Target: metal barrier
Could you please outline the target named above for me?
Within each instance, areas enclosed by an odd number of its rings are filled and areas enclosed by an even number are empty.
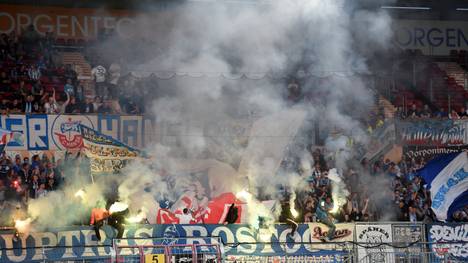
[[[436,253],[432,252],[406,253],[397,252],[382,252],[378,253],[371,253],[369,254],[359,261],[359,263],[390,263],[388,262],[397,263],[438,263],[436,262],[445,263],[457,263],[466,262],[466,260],[457,259],[452,256],[445,254],[441,256]]]

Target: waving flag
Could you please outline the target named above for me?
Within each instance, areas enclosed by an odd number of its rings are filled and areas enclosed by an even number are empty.
[[[467,152],[463,152],[461,153],[456,153],[443,155],[429,162],[424,168],[419,171],[419,174],[424,178],[431,193],[432,204],[432,208],[438,219],[445,221],[457,210],[468,204],[468,161]]]
[[[120,171],[126,164],[130,160],[136,159],[139,156],[140,152],[109,136],[102,134],[95,130],[84,125],[80,125],[80,130],[82,137],[86,156],[90,159],[91,172],[95,174],[100,173],[112,173]]]
[[[13,138],[13,132],[5,129],[0,128],[0,153],[3,153],[4,150],[9,141]]]

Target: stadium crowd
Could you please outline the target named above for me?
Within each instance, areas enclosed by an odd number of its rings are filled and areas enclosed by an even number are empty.
[[[53,32],[48,32],[43,36],[37,33],[33,26],[29,26],[19,36],[13,31],[9,34],[1,33],[0,40],[0,114],[27,113],[25,114],[42,113],[53,114],[108,113],[141,114],[138,104],[128,96],[121,96],[126,99],[116,101],[117,94],[110,94],[107,90],[115,91],[119,80],[119,64],[110,65],[109,72],[102,66],[93,67],[92,73],[96,87],[97,96],[87,93],[83,81],[79,79],[75,69],[76,65],[64,64],[62,56],[55,42],[55,38]],[[122,81],[122,85],[127,84]]]
[[[112,113],[141,114],[145,112],[144,107],[148,92],[139,95],[131,93],[135,86],[150,86],[151,77],[136,81],[132,76],[122,77],[119,63],[111,63],[107,67],[98,62],[92,69],[96,97],[91,97],[87,94],[83,85],[72,65],[63,65],[60,54],[55,47],[55,39],[52,32],[47,33],[45,37],[41,36],[30,26],[19,36],[14,33],[0,35],[0,114],[26,113],[68,114],[93,113],[108,114]],[[417,171],[426,164],[424,159],[408,159],[404,158],[398,163],[380,159],[372,163],[363,160],[360,165],[347,169],[343,173],[349,195],[346,202],[334,215],[337,220],[341,222],[388,220],[419,222],[431,222],[436,220],[431,208],[430,195]],[[40,198],[62,186],[64,179],[64,167],[77,165],[83,158],[71,158],[67,153],[63,160],[50,159],[46,156],[34,155],[31,159],[17,155],[11,159],[6,153],[2,153],[0,160],[0,211],[7,211],[9,203],[16,202],[26,206],[28,200]],[[328,172],[331,167],[326,150],[317,149],[310,152],[312,167],[310,174],[302,174],[308,187],[296,200],[303,222],[316,222],[315,209],[320,202],[333,203],[331,181],[328,177]],[[443,108],[434,111],[426,104],[422,109],[413,103],[408,109],[398,108],[394,115],[398,118],[446,118],[455,119],[468,118],[468,109],[453,110],[449,113]],[[388,181],[387,194],[383,199],[393,209],[377,209],[383,204],[370,197],[375,195],[367,185],[367,177]],[[293,102],[297,102],[308,96],[302,93],[298,84],[294,81],[288,86],[287,99]],[[468,222],[468,205],[463,210],[456,212],[451,221]],[[378,112],[369,122],[371,130],[383,125],[384,116]],[[11,224],[6,217],[7,213],[0,213],[4,217],[0,219],[2,224]],[[298,170],[295,164],[287,164]]]
[[[427,223],[437,221],[436,217],[431,208],[430,192],[426,189],[424,180],[418,175],[417,170],[423,167],[426,162],[422,159],[408,159],[404,158],[398,163],[381,159],[369,164],[365,159],[357,166],[343,171],[343,177],[348,195],[345,204],[332,213],[333,217],[339,222],[380,221],[378,220],[421,222]],[[301,213],[300,222],[313,222],[317,221],[315,213],[317,206],[321,203],[333,203],[332,182],[328,176],[330,168],[329,164],[333,162],[332,158],[325,158],[330,155],[319,148],[312,152],[313,169],[305,175],[297,165],[297,170],[304,178],[308,188],[300,194],[296,201],[296,206]],[[457,211],[449,221],[458,222],[468,222],[468,205],[461,210]],[[384,186],[382,182],[389,183]]]

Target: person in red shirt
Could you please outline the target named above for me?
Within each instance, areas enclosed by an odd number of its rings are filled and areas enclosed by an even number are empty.
[[[100,201],[98,201],[96,207],[92,209],[90,221],[90,225],[94,226],[95,233],[98,241],[101,241],[100,231],[99,231],[102,226],[104,222],[104,220],[108,218],[110,214],[109,211],[104,208],[104,204]]]

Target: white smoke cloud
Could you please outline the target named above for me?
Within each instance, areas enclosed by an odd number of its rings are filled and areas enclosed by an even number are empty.
[[[372,48],[384,48],[390,37],[390,18],[384,12],[357,11],[338,0],[285,0],[262,2],[256,4],[230,3],[188,3],[154,14],[144,14],[136,18],[136,23],[130,30],[135,45],[124,49],[118,40],[112,39],[97,48],[104,58],[120,55],[131,59],[126,67],[137,75],[164,74],[171,76],[171,72],[188,73],[189,77],[176,77],[166,81],[161,80],[150,93],[159,94],[151,104],[150,111],[156,116],[162,131],[161,139],[145,148],[153,157],[152,162],[138,161],[128,166],[123,172],[118,189],[120,198],[129,204],[134,213],[143,206],[152,214],[156,213],[158,199],[176,199],[190,184],[191,177],[186,174],[205,170],[210,181],[210,192],[214,194],[227,190],[238,192],[247,184],[264,187],[268,193],[275,193],[278,182],[294,189],[305,187],[299,175],[294,173],[277,174],[282,152],[272,153],[273,157],[258,152],[254,161],[245,158],[246,145],[251,145],[260,138],[258,134],[252,137],[234,136],[224,133],[205,135],[206,130],[222,123],[234,123],[244,118],[248,131],[255,120],[284,112],[289,107],[285,97],[287,83],[284,79],[267,77],[283,75],[295,76],[298,70],[304,73],[312,72],[315,77],[300,79],[303,92],[315,91],[322,94],[319,103],[301,103],[295,107],[308,114],[307,119],[318,119],[323,127],[337,129],[359,142],[366,142],[365,131],[357,118],[366,114],[372,103],[373,95],[353,70],[368,72],[363,44],[372,40]],[[64,199],[68,195],[65,191],[51,194],[47,199],[39,200],[31,206],[30,213],[37,217],[44,206],[40,204],[51,198]],[[343,169],[351,155],[339,156],[338,168]],[[290,133],[281,150],[296,137],[307,137],[307,135]],[[264,130],[262,136],[275,135],[275,130]],[[240,78],[241,74],[259,78],[255,80]],[[270,126],[281,120],[270,118]],[[279,143],[273,136],[267,143]],[[326,77],[326,81],[314,78],[318,75]],[[136,93],[140,92],[137,87],[132,87]],[[249,163],[242,167],[242,160]],[[104,191],[95,196],[103,197]],[[161,88],[161,83],[168,84]]]

